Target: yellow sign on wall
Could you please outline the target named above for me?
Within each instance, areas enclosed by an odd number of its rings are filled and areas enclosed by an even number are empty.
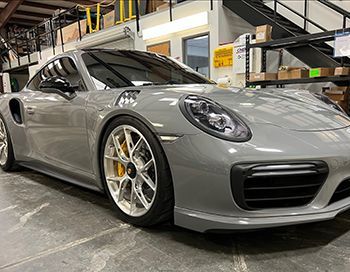
[[[214,52],[214,67],[218,68],[219,67],[223,67],[232,66],[233,64],[233,45],[224,45],[226,46],[221,46],[215,49]]]

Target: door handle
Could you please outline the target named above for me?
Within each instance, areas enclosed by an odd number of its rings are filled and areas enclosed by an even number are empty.
[[[26,110],[29,115],[35,114],[34,113],[34,109],[31,107],[27,107]]]

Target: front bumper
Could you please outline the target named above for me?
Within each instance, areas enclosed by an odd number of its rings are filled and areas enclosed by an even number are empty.
[[[329,204],[334,193],[341,182],[350,178],[350,132],[347,128],[332,131],[310,132],[298,132],[280,128],[272,125],[261,125],[257,128],[251,127],[253,131],[253,138],[247,143],[235,143],[221,140],[203,133],[184,136],[173,143],[163,144],[164,149],[168,159],[173,178],[175,198],[175,224],[184,227],[203,232],[211,230],[221,230],[254,229],[304,223],[332,219],[338,214],[350,208],[350,197]],[[259,162],[263,163],[272,161],[277,162],[323,161],[328,165],[329,169],[328,177],[312,201],[306,205],[300,207],[274,208],[255,210],[247,210],[238,205],[233,195],[232,190],[230,173],[233,165],[244,163]]]
[[[176,225],[186,228],[201,232],[228,230],[250,230],[266,228],[286,226],[328,220],[335,218],[338,214],[350,209],[350,198],[348,198],[329,206],[321,211],[317,213],[290,215],[286,215],[259,217],[241,217],[225,216],[200,212],[176,207],[174,213],[174,221]]]

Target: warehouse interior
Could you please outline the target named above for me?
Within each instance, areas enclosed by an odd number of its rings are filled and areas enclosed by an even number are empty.
[[[11,137],[22,139],[20,128],[39,129],[28,143],[42,145],[50,152],[63,141],[70,142],[65,130],[52,134],[66,119],[70,119],[69,126],[80,122],[81,108],[74,111],[75,95],[61,103],[68,111],[55,122],[48,124],[54,114],[40,115],[40,97],[35,97],[29,83],[48,67],[56,71],[41,76],[43,80],[61,73],[48,65],[57,63],[57,57],[89,54],[101,64],[94,54],[100,50],[154,53],[155,58],[166,57],[184,70],[193,73],[224,93],[239,93],[241,89],[254,93],[265,93],[266,104],[257,104],[253,94],[239,102],[241,108],[233,110],[233,116],[241,114],[240,110],[253,115],[257,124],[281,118],[281,127],[298,124],[301,135],[294,134],[271,137],[277,146],[285,139],[290,155],[272,146],[254,147],[258,151],[275,154],[286,165],[293,165],[290,161],[298,158],[298,151],[305,146],[318,152],[308,154],[309,161],[301,159],[295,171],[308,172],[303,189],[309,193],[312,171],[323,174],[319,156],[326,159],[325,181],[315,188],[308,207],[330,215],[325,219],[311,213],[301,214],[291,206],[290,218],[284,220],[283,209],[289,205],[287,200],[270,219],[264,212],[264,208],[257,211],[257,220],[266,220],[263,224],[248,217],[257,210],[249,208],[236,225],[226,229],[220,226],[229,225],[229,214],[221,214],[214,208],[208,212],[217,217],[218,227],[206,227],[200,211],[195,209],[191,215],[199,221],[180,223],[180,216],[165,223],[150,227],[142,227],[125,221],[117,215],[106,194],[90,186],[85,186],[48,171],[35,171],[37,167],[24,164],[12,171],[0,170],[0,271],[252,271],[349,271],[350,207],[350,186],[346,171],[350,165],[350,157],[346,153],[350,140],[338,140],[349,133],[350,126],[328,128],[328,126],[350,123],[350,1],[337,0],[71,0],[0,0],[0,118],[0,162],[4,137],[1,131],[2,124]],[[209,178],[212,172],[227,171],[232,178],[234,170],[223,170],[221,163],[226,162],[225,157],[211,166],[204,158],[206,153],[199,151],[195,158],[182,157],[184,162],[192,159],[193,165],[191,176],[200,179],[200,167],[206,168]],[[124,99],[136,108],[142,87],[152,89],[154,97],[175,87],[177,93],[185,88],[169,81],[167,88],[141,80],[131,88],[134,93]],[[169,108],[146,108],[150,105],[139,103],[146,114],[167,115],[178,102],[172,98],[162,98]],[[215,132],[208,141],[213,147],[206,147],[201,137],[183,142],[196,150],[201,148],[217,152],[223,151],[214,147]],[[228,149],[233,157],[239,150],[236,146],[241,145],[245,164],[256,163],[247,149],[254,145],[243,141]],[[317,114],[327,106],[316,108],[313,97],[322,101],[337,114],[333,123]],[[155,133],[162,141],[171,143],[187,133],[189,120],[178,133]],[[180,175],[179,187],[200,190],[205,188],[183,184],[190,179]],[[14,154],[24,151],[35,158],[36,153],[21,146],[17,150],[12,139]],[[280,166],[274,161],[262,171],[272,174]],[[314,110],[311,116],[288,115],[289,110],[301,109],[305,115]],[[329,185],[327,177],[334,179],[339,176],[345,179],[340,185]],[[300,97],[303,105],[290,103],[290,92]],[[162,153],[178,158],[184,150],[176,150],[169,152],[165,149]],[[91,112],[95,103],[84,102],[84,112]],[[15,129],[11,132],[5,118],[14,119]],[[157,131],[167,126],[159,122],[150,122]],[[72,142],[67,158],[80,148]],[[177,167],[179,172],[188,173],[189,166],[184,164]],[[196,192],[186,192],[196,207]],[[233,191],[231,198],[237,203],[239,212],[243,209]],[[27,111],[29,123],[25,116],[17,123],[17,115]],[[97,125],[97,121],[84,119],[87,127]],[[98,139],[89,131],[80,146],[88,139]],[[277,102],[287,96],[288,102],[284,108]],[[111,97],[109,103],[120,104],[120,98]],[[178,202],[186,197],[175,195],[175,211]],[[276,129],[274,125],[266,134],[267,139]],[[315,138],[303,136],[310,131],[316,134]],[[78,129],[71,132],[74,137],[83,133]],[[60,101],[51,91],[51,102]],[[100,117],[109,105],[98,109]],[[193,93],[201,88],[198,83],[193,85]],[[10,109],[10,113],[1,112],[3,105]],[[218,185],[213,184],[212,192],[219,192]],[[71,69],[88,71],[72,64]],[[89,97],[89,85],[85,84],[86,97]],[[105,98],[95,95],[96,104]],[[327,198],[325,191],[333,189],[332,194]],[[276,92],[281,92],[280,96],[268,97]],[[97,148],[94,143],[88,142],[91,149]],[[212,196],[204,195],[211,204]],[[331,208],[341,202],[341,208]],[[208,87],[202,94],[211,93]],[[293,217],[301,219],[293,224]],[[28,113],[33,107],[37,113]],[[49,141],[45,141],[45,137],[54,137]],[[224,196],[216,202],[226,201]],[[164,120],[178,119],[170,116]],[[249,224],[259,227],[249,229]],[[256,134],[252,127],[253,141]],[[123,170],[129,174],[129,166]],[[321,206],[326,200],[328,207]],[[91,156],[87,153],[80,158]]]

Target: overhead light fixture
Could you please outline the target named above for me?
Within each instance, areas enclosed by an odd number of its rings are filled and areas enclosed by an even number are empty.
[[[179,19],[163,24],[154,27],[148,28],[143,30],[143,38],[144,40],[151,39],[170,34],[190,29],[202,26],[208,24],[208,12],[203,12],[197,14],[186,17]]]

